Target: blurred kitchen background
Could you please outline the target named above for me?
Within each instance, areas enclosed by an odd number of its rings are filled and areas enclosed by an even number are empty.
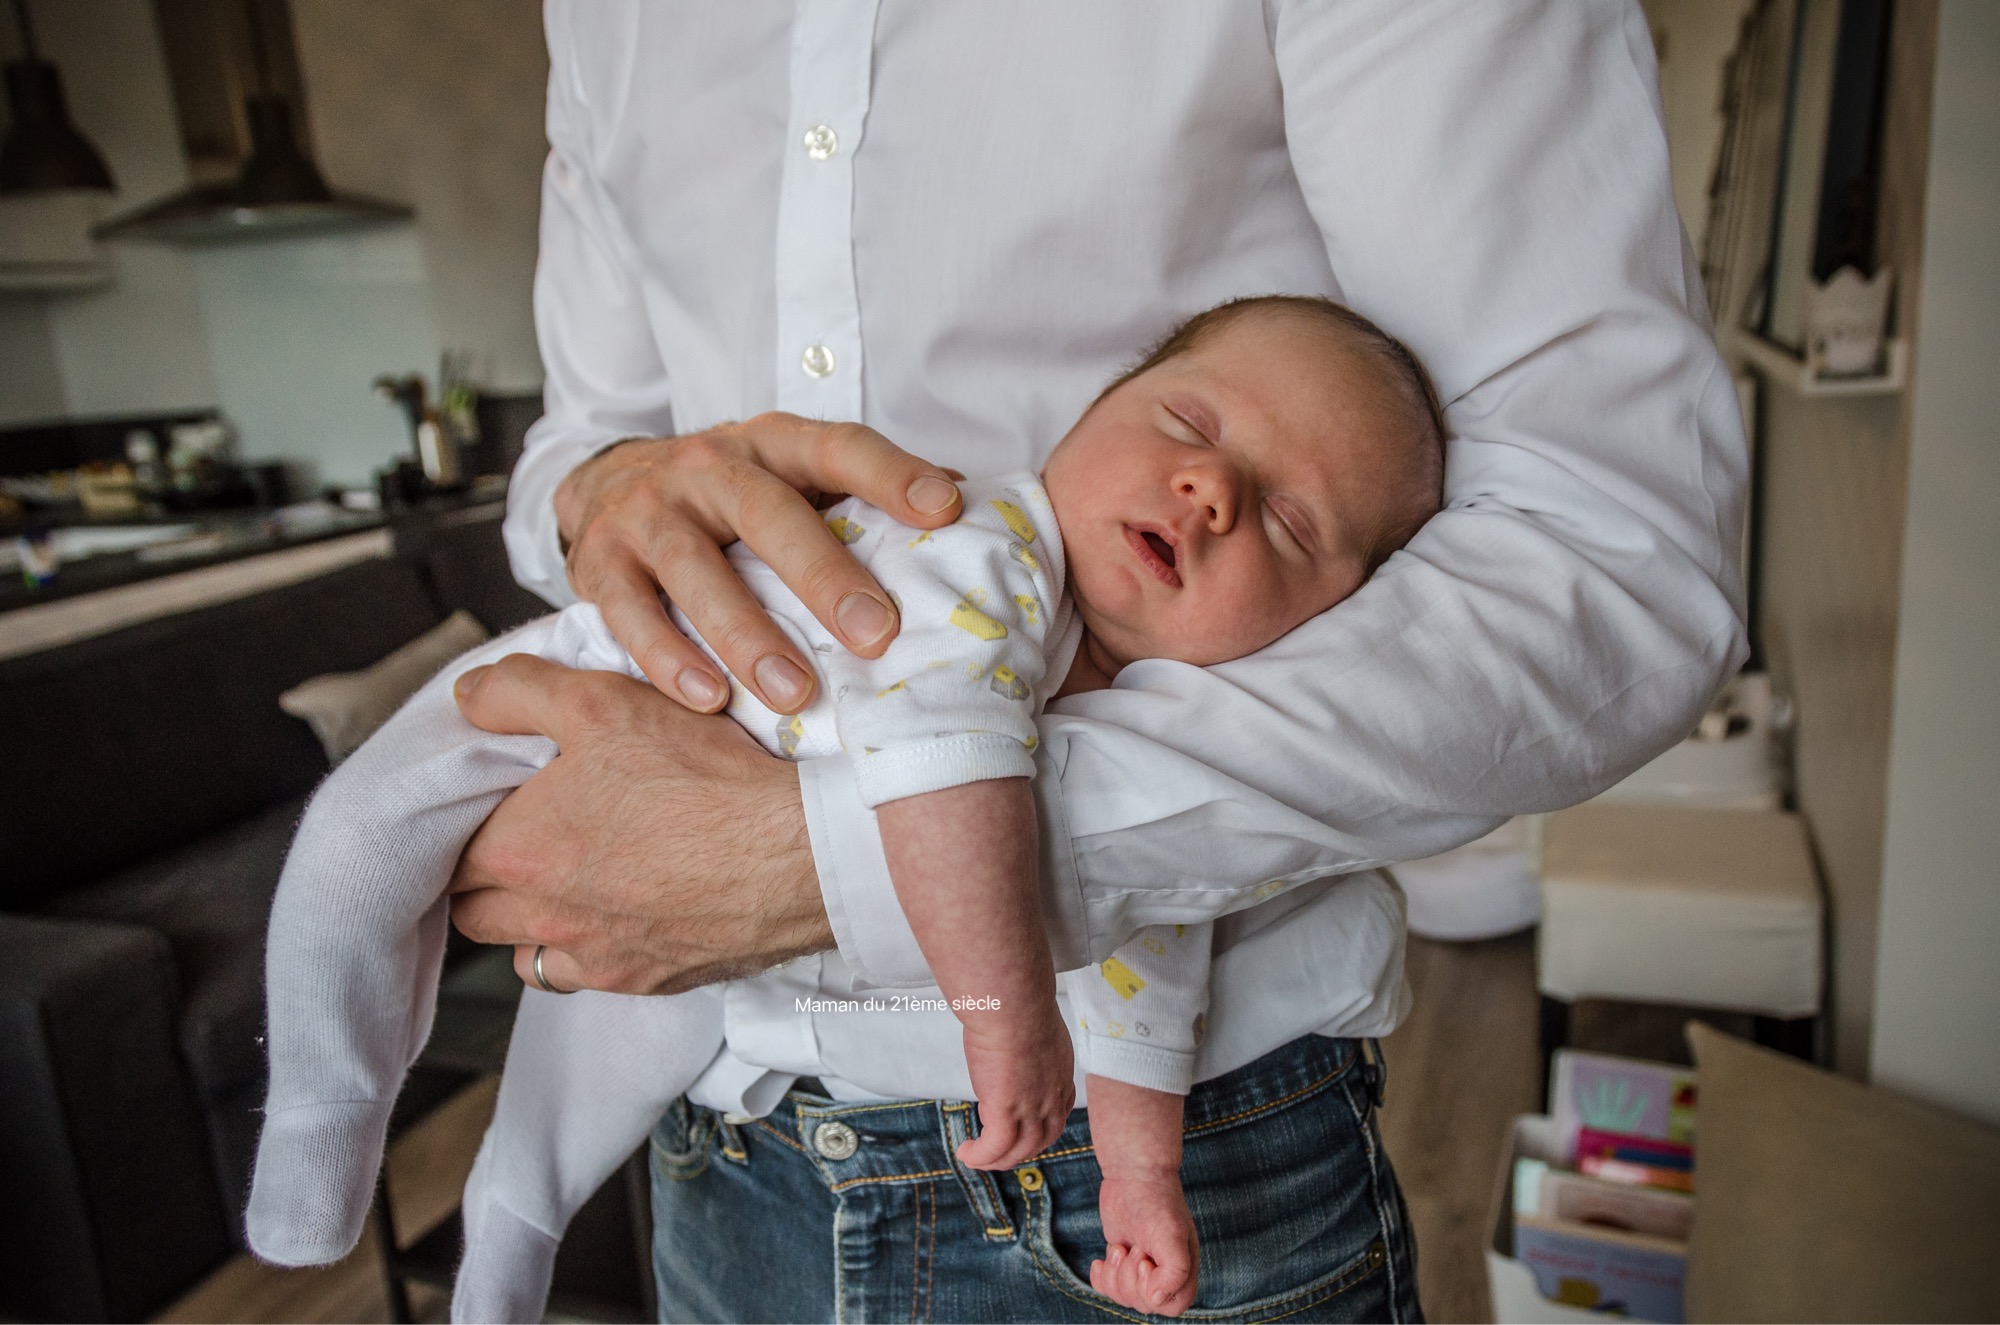
[[[413,450],[410,419],[371,389],[378,377],[422,374],[435,405],[443,373],[490,402],[470,468],[500,472],[535,406],[541,375],[530,314],[546,66],[539,5],[527,0],[369,4],[316,0],[7,0],[0,13],[0,53],[21,62],[28,38],[58,75],[71,120],[106,168],[110,189],[0,187],[0,477],[49,471],[60,461],[129,466],[147,490],[188,488],[204,447],[261,473],[252,496],[314,498],[327,488],[375,490],[377,472]],[[263,163],[262,206],[240,207],[235,186],[252,154],[252,115],[271,121],[289,114],[266,135],[274,152],[293,145],[333,193],[321,202],[295,162]],[[156,478],[133,431],[149,431],[168,479]],[[93,241],[90,228],[137,213],[140,221]],[[228,440],[185,425],[218,419]],[[95,504],[110,515],[120,508],[115,495]],[[474,446],[466,417],[456,439]]]

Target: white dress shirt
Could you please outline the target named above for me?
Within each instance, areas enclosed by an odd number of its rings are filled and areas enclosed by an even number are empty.
[[[1105,381],[1182,318],[1231,296],[1277,291],[1329,294],[1373,319],[1424,358],[1448,407],[1447,508],[1350,599],[1253,657],[1206,669],[1155,660],[1128,666],[1111,689],[1057,701],[1039,722],[1045,901],[1059,967],[1101,960],[1142,926],[1216,918],[1213,998],[1201,1074],[1225,1071],[1301,1033],[1385,1034],[1402,1012],[1400,897],[1375,869],[1470,841],[1505,818],[1583,800],[1681,737],[1745,652],[1736,548],[1747,459],[1735,396],[1711,338],[1695,261],[1676,220],[1649,32],[1634,2],[1021,0],[1004,6],[853,0],[687,6],[624,0],[549,0],[549,140],[536,303],[548,402],[515,475],[505,536],[520,581],[557,604],[570,601],[550,501],[564,474],[615,439],[689,432],[772,408],[867,423],[911,451],[972,474],[1036,467]],[[807,821],[842,965],[873,986],[928,984],[847,757],[800,766]],[[858,1018],[848,1046],[837,1023],[817,1026],[814,1059],[880,1063],[903,1052]]]

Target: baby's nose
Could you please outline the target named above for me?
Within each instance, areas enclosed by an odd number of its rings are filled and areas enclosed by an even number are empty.
[[[1237,501],[1236,484],[1225,469],[1193,469],[1180,476],[1177,485],[1180,496],[1194,507],[1197,519],[1211,534],[1224,534],[1233,526]]]

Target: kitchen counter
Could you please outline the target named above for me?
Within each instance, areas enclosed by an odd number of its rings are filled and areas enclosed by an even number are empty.
[[[216,513],[193,519],[62,526],[74,546],[120,547],[61,565],[55,579],[37,588],[24,583],[17,566],[8,566],[0,583],[0,659],[33,652],[137,623],[313,577],[366,558],[421,554],[428,542],[447,528],[499,520],[504,513],[504,480],[483,480],[467,492],[440,496],[388,513],[351,511],[322,502],[273,510]],[[0,551],[14,552],[10,539]]]
[[[325,503],[312,503],[276,510],[244,510],[119,521],[114,524],[78,519],[51,531],[58,547],[67,551],[53,579],[37,586],[24,580],[11,540],[1,552],[6,578],[0,582],[0,613],[60,600],[381,527],[388,523],[383,513],[348,510]],[[84,549],[118,549],[77,556]]]

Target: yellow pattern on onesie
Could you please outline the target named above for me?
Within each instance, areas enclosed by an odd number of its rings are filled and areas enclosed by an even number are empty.
[[[1065,988],[1083,1036],[1081,1043],[1085,1071],[1174,1093],[1185,1093],[1192,1084],[1196,1054],[1204,1033],[1212,939],[1212,923],[1151,926],[1141,930],[1100,964],[1065,974]]]
[[[1033,775],[1032,752],[1040,746],[1035,717],[1067,669],[1080,629],[1062,589],[1063,562],[1060,534],[1038,479],[1019,475],[964,484],[964,514],[958,522],[922,536],[841,505],[829,513],[829,525],[885,586],[894,583],[903,620],[898,635],[878,661],[855,659],[842,648],[817,654],[834,704],[840,746],[856,756],[857,787],[867,805],[985,778]]]

